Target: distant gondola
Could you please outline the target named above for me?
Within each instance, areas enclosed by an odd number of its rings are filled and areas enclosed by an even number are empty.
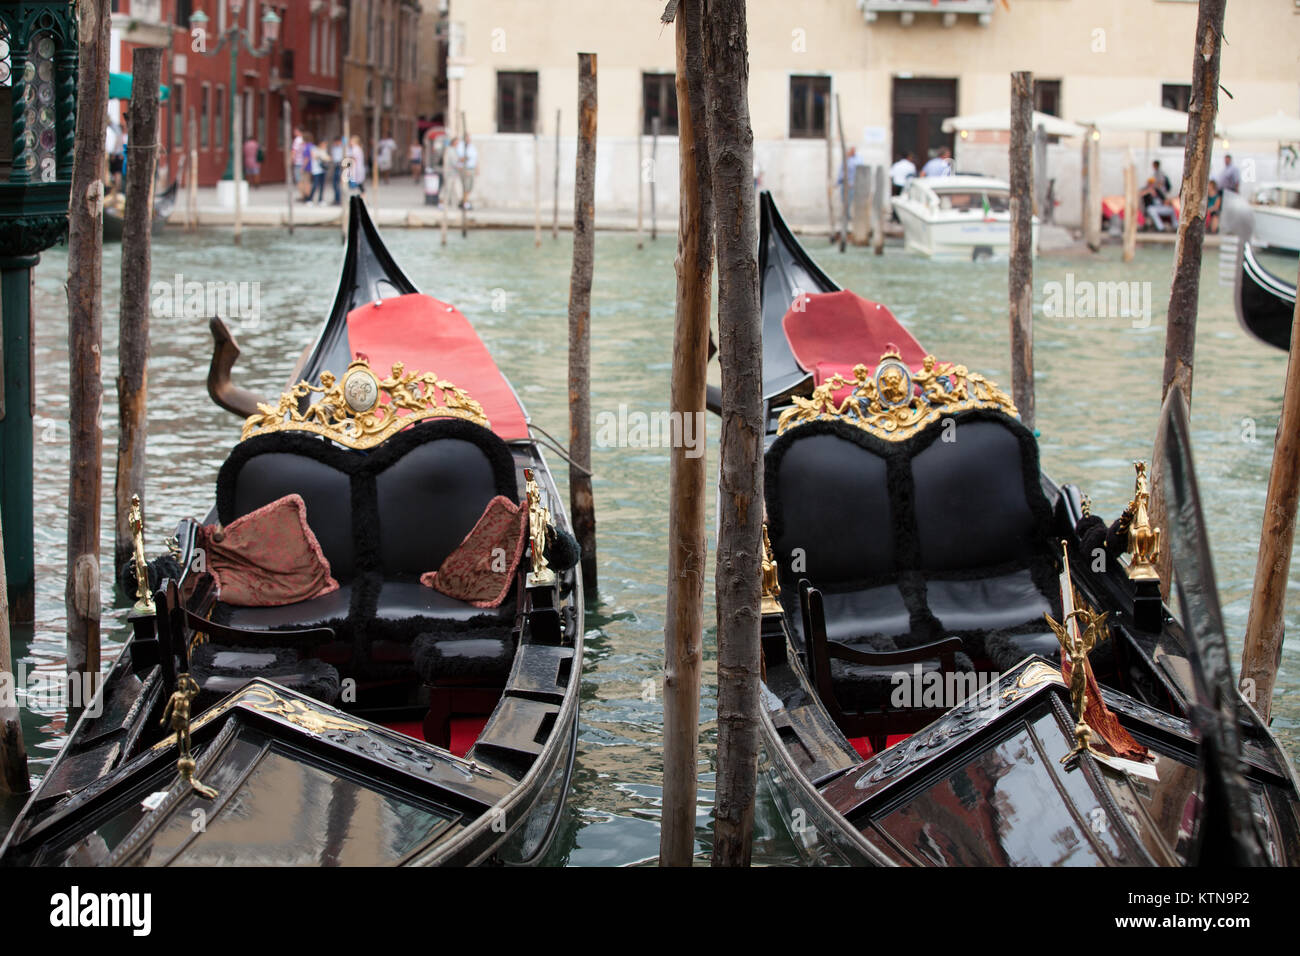
[[[1252,245],[1246,241],[1241,254],[1235,285],[1235,301],[1238,318],[1244,329],[1257,339],[1267,344],[1283,350],[1289,349],[1295,307],[1296,289],[1294,285],[1269,273],[1258,260]]]
[[[151,223],[151,232],[156,235],[162,231],[174,209],[179,184],[174,181],[167,189],[155,196],[153,217]],[[121,208],[106,202],[103,214],[103,238],[105,242],[120,242],[123,234],[124,222]]]
[[[1295,776],[1283,751],[1233,686],[1207,552],[1187,561],[1200,530],[1184,420],[1170,404],[1161,437],[1173,475],[1165,477],[1180,524],[1159,536],[1146,520],[1146,472],[1139,470],[1128,521],[1106,528],[1074,486],[1058,486],[1040,471],[1036,440],[999,387],[943,355],[936,359],[882,306],[836,289],[797,246],[767,193],[761,199],[760,253],[768,408],[761,698],[762,766],[794,840],[811,862],[875,865],[1177,865],[1212,862],[1300,864],[1300,803]],[[1161,603],[1152,560],[1160,548],[1171,547],[1185,606],[1183,627]]]
[[[134,634],[0,848],[0,862],[19,865],[146,865],[247,864],[359,865],[527,864],[539,861],[556,832],[575,757],[583,629],[582,584],[565,510],[519,401],[465,318],[451,306],[419,293],[386,251],[360,198],[352,198],[347,253],[331,315],[279,401],[258,404],[217,477],[216,507],[205,523],[181,521],[172,559],[154,562],[156,611],[133,611]],[[229,566],[214,579],[216,557],[250,513],[243,539],[275,558],[288,552],[283,527],[258,524],[294,494],[339,587],[301,600],[236,601]],[[250,395],[228,385],[233,340],[219,338],[212,391],[227,408],[245,406]],[[285,572],[252,574],[242,588],[274,596],[303,582],[298,564]],[[420,574],[437,569],[456,597],[420,582]],[[324,571],[308,558],[313,589]],[[199,833],[190,824],[201,810],[206,823]]]

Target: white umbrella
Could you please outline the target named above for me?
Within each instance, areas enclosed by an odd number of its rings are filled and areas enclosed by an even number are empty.
[[[1148,101],[1143,106],[1124,109],[1088,120],[1091,125],[1097,126],[1099,130],[1122,131],[1134,131],[1152,133],[1186,133],[1188,129],[1188,113],[1153,104]]]
[[[1300,119],[1288,115],[1280,110],[1275,114],[1236,124],[1226,125],[1223,130],[1224,135],[1231,140],[1268,141],[1283,143],[1300,142]]]
[[[1189,113],[1151,104],[1148,100],[1143,106],[1124,109],[1097,117],[1087,122],[1101,130],[1143,132],[1147,134],[1144,155],[1144,165],[1149,161],[1151,133],[1170,133],[1187,134]]]
[[[1010,110],[1008,108],[963,116],[949,117],[942,122],[942,132],[967,131],[1010,131]],[[1045,113],[1034,111],[1031,120],[1031,128],[1042,128],[1047,135],[1067,137],[1075,137],[1084,135],[1086,131],[1084,127]]]

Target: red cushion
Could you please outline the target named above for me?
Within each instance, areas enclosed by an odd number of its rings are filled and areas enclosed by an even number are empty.
[[[420,583],[477,607],[498,607],[509,593],[527,538],[528,511],[503,496],[496,496],[488,504],[483,514],[459,546],[447,557],[436,571],[423,574]]]
[[[205,526],[199,531],[200,545],[204,548],[207,570],[212,573],[222,601],[229,605],[250,607],[279,606],[305,601],[337,590],[340,584],[332,577],[329,563],[307,521],[305,503],[299,494],[290,494],[238,518],[222,529],[217,526]]]
[[[783,319],[783,329],[792,352],[801,368],[815,375],[815,385],[821,385],[837,372],[852,380],[852,368],[859,363],[873,369],[889,348],[897,349],[903,361],[913,369],[921,367],[926,351],[885,306],[865,299],[847,290],[837,292],[806,295],[797,300]]]

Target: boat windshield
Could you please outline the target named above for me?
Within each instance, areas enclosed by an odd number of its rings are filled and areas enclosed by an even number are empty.
[[[1009,196],[1007,192],[981,189],[955,189],[937,192],[940,210],[984,212],[987,204],[987,210],[996,213],[1009,212]]]

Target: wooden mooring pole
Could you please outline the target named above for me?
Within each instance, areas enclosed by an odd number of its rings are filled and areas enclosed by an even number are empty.
[[[826,166],[826,191],[828,218],[828,240],[831,245],[836,241],[836,225],[834,207],[834,178],[833,142],[831,132],[831,118],[829,114],[830,108],[828,103],[828,114],[826,118],[825,144]]]
[[[235,245],[242,245],[242,225],[243,209],[242,198],[244,181],[243,168],[243,112],[242,103],[238,96],[232,96],[230,106],[233,111],[232,122],[232,134],[234,141],[231,145],[233,150],[232,155],[234,198],[233,239]]]
[[[541,159],[540,155],[541,135],[541,127],[540,120],[535,117],[535,124],[532,155],[533,163],[534,223],[534,244],[536,249],[541,246]]]
[[[1094,252],[1099,251],[1101,246],[1100,226],[1101,222],[1101,198],[1099,194],[1100,171],[1097,132],[1095,127],[1090,126],[1084,136],[1081,155],[1081,215],[1084,240],[1089,249]]]
[[[650,227],[650,240],[657,241],[657,205],[656,190],[657,168],[657,145],[660,126],[659,116],[652,117],[651,156],[649,189]]]
[[[859,164],[854,173],[852,227],[852,241],[855,246],[864,246],[869,243],[871,230],[872,188],[873,177],[871,168],[865,164]]]
[[[460,147],[464,152],[464,163],[458,162],[458,169],[460,185],[461,231],[462,238],[467,238],[468,189],[466,187],[467,178],[470,174],[468,163],[470,157],[466,119],[463,109],[459,114],[460,138]]]
[[[841,215],[839,237],[839,251],[843,254],[846,250],[850,215],[849,196],[851,188],[849,163],[839,98],[837,92],[834,99],[835,105],[835,111],[840,149],[840,187]]]
[[[700,684],[703,636],[703,591],[707,553],[706,512],[708,498],[704,430],[713,258],[713,217],[708,126],[705,102],[702,24],[704,0],[681,0],[676,10],[676,84],[679,109],[679,153],[680,187],[678,228],[676,308],[670,398],[672,412],[682,423],[682,439],[691,434],[696,445],[674,440],[670,453],[670,509],[664,680],[664,772],[660,851],[660,866],[690,866],[694,854],[697,786]]]
[[[1132,262],[1135,257],[1137,228],[1139,212],[1139,206],[1136,170],[1131,148],[1128,153],[1128,160],[1123,171],[1125,204],[1122,243],[1122,258],[1125,263]]]
[[[637,196],[636,221],[637,249],[643,249],[643,223],[644,191],[644,137],[643,133],[644,121],[644,107],[638,111],[638,120],[636,140],[637,148],[636,181]]]
[[[723,866],[747,866],[751,857],[757,775],[760,663],[760,612],[763,500],[762,328],[758,286],[756,196],[753,186],[753,134],[749,114],[747,22],[745,0],[710,0],[704,28],[711,171],[719,284],[719,355],[721,368],[722,424],[719,476],[716,578],[717,638],[717,773],[712,864]]]
[[[570,418],[570,509],[575,535],[581,548],[584,591],[593,595],[597,588],[596,523],[591,475],[590,334],[590,307],[594,260],[594,206],[597,117],[597,58],[595,53],[578,53],[578,114],[572,271],[569,294],[568,383]]]
[[[16,793],[26,793],[30,787],[26,753],[23,742],[20,714],[17,704],[16,690],[18,682],[15,674],[10,639],[10,624],[7,575],[4,554],[4,531],[0,523],[0,797]]]
[[[1033,190],[1032,75],[1027,70],[1011,73],[1010,164],[1010,232],[1009,291],[1012,396],[1024,425],[1032,431],[1035,423],[1033,368],[1033,333],[1032,222]]]
[[[1167,314],[1165,356],[1161,396],[1162,405],[1172,387],[1181,391],[1190,416],[1199,287],[1205,231],[1205,210],[1217,112],[1221,51],[1226,0],[1200,0],[1196,27],[1186,145],[1180,194],[1181,204],[1173,277]],[[1160,455],[1153,454],[1150,519],[1157,528],[1167,528]],[[1164,596],[1168,597],[1171,575],[1169,548],[1162,548],[1156,560]]]
[[[1283,644],[1285,604],[1300,490],[1300,347],[1290,351],[1281,417],[1277,428],[1252,599],[1248,616],[1240,673],[1240,685],[1243,695],[1254,707],[1265,724],[1269,723],[1273,692]],[[1293,314],[1291,342],[1300,343],[1300,302]]]
[[[559,218],[558,214],[559,204],[560,162],[560,150],[561,146],[560,137],[561,109],[557,109],[556,114],[555,139],[555,156],[553,180],[553,205],[552,240],[558,239],[558,228]]]
[[[286,221],[289,235],[293,236],[294,226],[294,186],[292,174],[292,137],[291,108],[288,98],[283,98],[282,103],[282,137],[286,196],[287,200],[287,214]],[[345,157],[347,149],[346,123],[345,119],[344,152]],[[346,192],[346,180],[341,184]],[[346,218],[346,210],[341,214]]]
[[[142,503],[146,502],[147,383],[148,377],[152,218],[159,128],[159,87],[163,49],[156,47],[136,47],[133,56],[133,86],[122,242],[124,253],[121,264],[121,295],[119,325],[119,371],[116,379],[119,428],[114,486],[115,518],[114,557],[115,581],[133,554],[133,536],[128,519],[132,495],[139,494]]]
[[[186,231],[192,231],[198,228],[197,193],[198,173],[198,128],[195,108],[191,106],[188,112],[187,132],[188,150],[187,175],[185,185],[187,205]]]
[[[69,455],[70,473],[67,514],[67,571],[65,589],[67,632],[67,671],[70,679],[85,675],[97,680],[100,669],[100,504],[102,488],[102,259],[103,189],[100,177],[106,121],[110,33],[110,0],[84,0],[79,5],[79,51],[75,153],[69,215],[67,300],[70,367],[69,396]]]
[[[872,206],[874,215],[873,238],[873,251],[876,256],[883,255],[884,249],[884,230],[890,207],[890,182],[887,172],[887,167],[882,164],[876,168],[875,187]]]

